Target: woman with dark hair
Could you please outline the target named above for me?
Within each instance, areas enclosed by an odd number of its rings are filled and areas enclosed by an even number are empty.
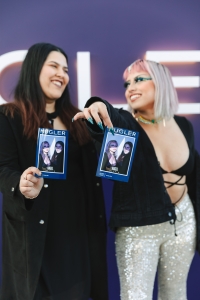
[[[129,141],[124,144],[123,149],[120,155],[117,160],[119,173],[124,175],[128,173],[127,172],[130,160],[131,153],[133,145],[131,141],[130,143]]]
[[[116,254],[120,280],[121,294],[121,299],[126,300],[152,299],[153,288],[156,271],[158,270],[158,299],[187,300],[187,278],[190,266],[196,249],[200,252],[200,158],[194,146],[194,135],[191,123],[184,117],[175,115],[178,107],[178,99],[169,70],[163,64],[145,60],[137,60],[127,67],[123,75],[126,99],[131,109],[131,113],[122,109],[116,109],[106,101],[98,97],[93,97],[89,99],[83,112],[79,112],[73,120],[94,118],[93,124],[87,122],[93,138],[101,142],[103,138],[98,125],[107,126],[114,133],[113,126],[137,131],[139,135],[129,180],[127,183],[118,181],[114,182],[112,211],[109,225],[116,233]]]
[[[50,146],[48,142],[47,141],[43,141],[45,142],[42,142],[40,146],[39,161],[38,169],[42,171],[51,171],[50,167],[51,163],[48,153],[49,153]]]
[[[51,159],[51,163],[55,172],[63,172],[63,163],[64,147],[64,143],[61,141],[57,141],[55,145],[55,150],[53,155]]]
[[[106,150],[103,157],[101,168],[101,170],[104,170],[109,172],[113,172],[117,173],[118,171],[116,156],[116,152],[117,150],[118,144],[116,140],[111,140],[107,143],[106,148]]]
[[[93,144],[83,122],[77,122],[72,126],[71,119],[79,110],[71,104],[68,88],[69,81],[67,56],[61,48],[45,43],[34,45],[29,49],[22,66],[19,80],[15,90],[15,97],[14,102],[0,106],[0,190],[3,194],[3,273],[0,299],[31,300],[51,299],[56,300],[85,300],[89,298],[96,300],[108,300],[106,266],[106,231],[104,205],[100,180],[95,177],[96,169],[96,155]],[[38,178],[41,174],[40,170],[34,166],[36,153],[38,127],[69,131],[67,175],[67,180],[57,180]]]

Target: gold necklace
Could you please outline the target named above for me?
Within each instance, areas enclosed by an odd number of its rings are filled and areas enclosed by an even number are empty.
[[[161,122],[161,121],[165,119],[161,118],[160,118],[156,120],[157,119],[148,120],[142,117],[143,116],[138,116],[136,119],[136,120],[146,124],[157,124]]]

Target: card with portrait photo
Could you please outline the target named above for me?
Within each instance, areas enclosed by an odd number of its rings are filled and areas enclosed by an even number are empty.
[[[46,178],[57,179],[66,179],[67,173],[67,165],[68,143],[68,130],[58,130],[46,128],[38,128],[38,136],[36,154],[36,166],[42,173],[42,177]]]
[[[133,161],[138,139],[139,132],[134,131],[127,129],[120,128],[114,127],[114,135],[106,129],[105,131],[97,169],[96,176],[105,178],[119,181],[128,182]]]

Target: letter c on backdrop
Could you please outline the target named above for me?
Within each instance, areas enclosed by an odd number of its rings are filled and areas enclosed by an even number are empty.
[[[18,51],[14,51],[6,53],[0,56],[0,73],[7,67],[13,64],[18,62],[22,62],[24,59],[27,53],[27,50],[16,50]],[[0,95],[0,104],[6,103],[7,101],[2,98],[1,93]]]

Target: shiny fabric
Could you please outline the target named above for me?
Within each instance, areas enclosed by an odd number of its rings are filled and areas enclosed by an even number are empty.
[[[122,227],[117,230],[116,237],[116,251],[118,268],[119,272],[121,291],[121,300],[151,300],[156,272],[158,269],[158,300],[187,300],[186,289],[186,284],[188,272],[195,252],[196,242],[196,222],[192,203],[187,193],[184,197],[175,207],[177,218],[176,223],[170,222],[165,222],[160,224],[136,227]]]

